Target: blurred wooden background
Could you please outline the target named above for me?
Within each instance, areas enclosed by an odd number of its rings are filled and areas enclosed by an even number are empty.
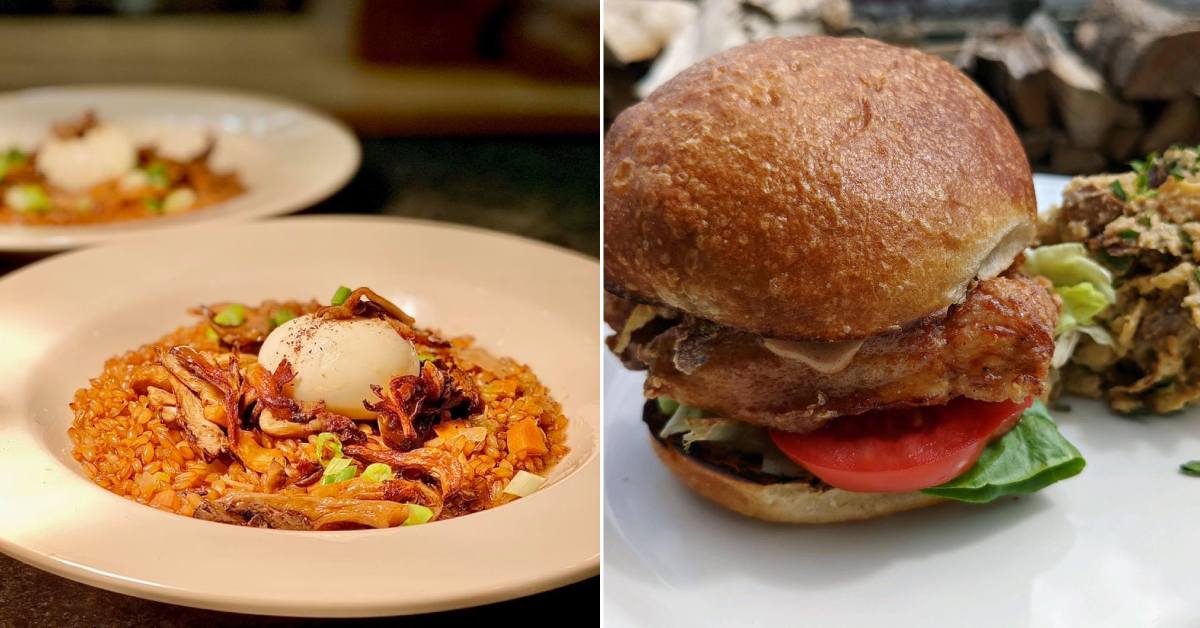
[[[1073,174],[1122,169],[1127,161],[1174,144],[1200,144],[1200,1],[1184,0],[605,0],[606,120],[690,63],[732,46],[769,37],[814,34],[873,37],[899,45],[917,47],[957,64],[980,84],[1008,113],[1036,170]]]

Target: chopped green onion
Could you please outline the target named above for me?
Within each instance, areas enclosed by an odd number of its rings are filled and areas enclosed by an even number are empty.
[[[658,397],[656,400],[659,410],[664,414],[670,416],[675,414],[681,404],[670,397]]]
[[[1200,476],[1200,460],[1192,460],[1194,461],[1189,461],[1180,465],[1180,471],[1186,475],[1193,476]]]
[[[220,338],[219,334],[210,326],[206,326],[205,331],[205,337],[210,340],[214,342],[219,342]]]
[[[417,358],[422,362],[435,361],[436,357],[433,353],[427,352],[419,352]]]
[[[1188,232],[1181,229],[1180,232],[1180,236],[1181,240],[1185,246],[1189,248],[1189,249],[1193,247],[1193,238]]]
[[[1121,201],[1128,201],[1128,197],[1120,181],[1115,179],[1110,185],[1110,188],[1113,194]]]
[[[1152,218],[1148,215],[1142,215],[1137,218],[1138,224],[1148,228],[1152,226]]]
[[[4,178],[11,167],[22,165],[27,161],[27,157],[23,151],[12,147],[0,160],[0,181]]]
[[[1136,240],[1141,234],[1136,230],[1131,229],[1127,229],[1122,231],[1118,234],[1121,238],[1126,239]]]
[[[423,524],[429,521],[433,516],[433,511],[429,508],[425,506],[417,504],[407,504],[409,511],[408,518],[401,524],[405,526]]]
[[[343,305],[352,293],[351,289],[345,286],[340,286],[334,294],[331,300],[331,305],[336,306]]]
[[[315,449],[317,461],[323,466],[327,466],[332,460],[344,457],[343,456],[342,444],[335,434],[327,432],[323,432],[318,435],[315,444]],[[332,448],[333,454],[328,461],[324,458],[324,453],[326,448]]]
[[[21,213],[35,212],[39,213],[49,210],[49,197],[41,186],[34,184],[24,184],[10,187],[4,195],[4,203],[14,211]]]
[[[366,467],[362,474],[363,479],[376,483],[380,483],[391,479],[395,476],[390,466],[382,463],[372,463]]]
[[[229,327],[234,327],[242,325],[246,320],[245,308],[242,304],[234,303],[225,306],[219,310],[213,318],[213,322],[219,325]]]
[[[1178,163],[1172,165],[1169,172],[1170,176],[1176,178],[1174,179],[1181,180],[1187,177],[1186,176],[1180,167]]]
[[[337,457],[330,461],[325,470],[320,481],[320,485],[326,485],[340,483],[354,478],[357,471],[357,468],[349,458]]]
[[[148,183],[152,186],[158,188],[168,188],[171,183],[165,162],[157,161],[148,165],[145,170],[146,171]]]
[[[295,313],[289,309],[280,309],[272,312],[269,317],[270,322],[273,327],[277,327],[296,317]]]
[[[163,199],[153,197],[149,197],[144,199],[143,203],[146,208],[152,212],[158,214],[164,213],[164,203]]]
[[[520,469],[501,492],[519,497],[524,497],[531,494],[539,488],[546,482],[546,478],[528,472]]]

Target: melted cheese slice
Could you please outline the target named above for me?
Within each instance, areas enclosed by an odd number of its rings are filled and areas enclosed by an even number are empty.
[[[825,374],[831,374],[839,372],[848,366],[863,344],[863,340],[857,340],[838,342],[808,342],[773,339],[762,339],[763,346],[776,355],[786,359],[798,360],[818,372]]]

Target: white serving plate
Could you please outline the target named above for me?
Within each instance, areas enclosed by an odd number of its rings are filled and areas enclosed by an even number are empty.
[[[95,110],[101,121],[120,125],[137,138],[149,138],[177,125],[214,133],[218,143],[214,159],[222,169],[237,170],[247,192],[225,202],[176,216],[84,226],[28,226],[0,225],[0,252],[38,252],[64,250],[143,233],[175,230],[203,223],[229,223],[298,211],[319,202],[342,187],[356,171],[360,162],[360,146],[348,128],[323,114],[295,103],[256,95],[216,89],[175,86],[115,85],[47,87],[0,94],[0,151],[15,146],[32,149],[47,136],[52,123],[76,118],[88,109]]]
[[[474,229],[392,219],[305,217],[243,225],[201,227],[184,234],[141,236],[109,246],[68,253],[13,272],[0,283],[0,478],[0,551],[45,570],[109,590],[167,602],[238,612],[314,616],[361,616],[425,612],[481,604],[535,593],[595,575],[599,568],[599,270],[597,262],[542,243]],[[186,308],[221,299],[255,302],[268,298],[324,298],[341,284],[372,286],[425,324],[449,335],[472,334],[482,347],[527,363],[556,396],[569,419],[569,455],[554,469],[548,484],[530,497],[484,512],[422,526],[369,531],[301,532],[254,529],[212,523],[161,512],[114,495],[88,481],[70,454],[68,402],[109,357],[154,339],[190,320]]]
[[[1200,410],[1177,416],[1133,420],[1114,415],[1099,403],[1067,398],[1072,412],[1054,412],[1063,432],[1084,454],[1089,464],[1081,475],[1028,497],[1005,499],[986,506],[948,504],[867,522],[811,527],[764,524],[726,511],[687,491],[654,457],[641,416],[641,375],[626,371],[612,355],[605,357],[605,557],[602,581],[607,626],[722,626],[953,627],[1196,626],[1200,620],[1200,599],[1194,577],[1200,554],[1200,479],[1180,475],[1178,464],[1200,457]],[[1057,201],[1068,178],[1034,176],[1042,209]]]

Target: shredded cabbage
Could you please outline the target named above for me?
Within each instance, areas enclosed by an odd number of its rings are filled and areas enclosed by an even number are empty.
[[[1062,309],[1055,328],[1056,344],[1051,366],[1060,367],[1069,360],[1082,335],[1087,335],[1098,344],[1113,346],[1112,337],[1104,327],[1096,322],[1096,317],[1116,301],[1111,272],[1089,256],[1083,243],[1062,243],[1027,250],[1023,269],[1027,274],[1044,276],[1050,280],[1062,301]]]
[[[1116,301],[1112,275],[1108,269],[1090,257],[1084,245],[1076,242],[1043,246],[1026,250],[1025,254],[1026,258],[1022,270],[1028,274],[1047,277],[1057,287],[1073,286],[1080,283],[1089,283],[1103,294],[1108,303]]]

